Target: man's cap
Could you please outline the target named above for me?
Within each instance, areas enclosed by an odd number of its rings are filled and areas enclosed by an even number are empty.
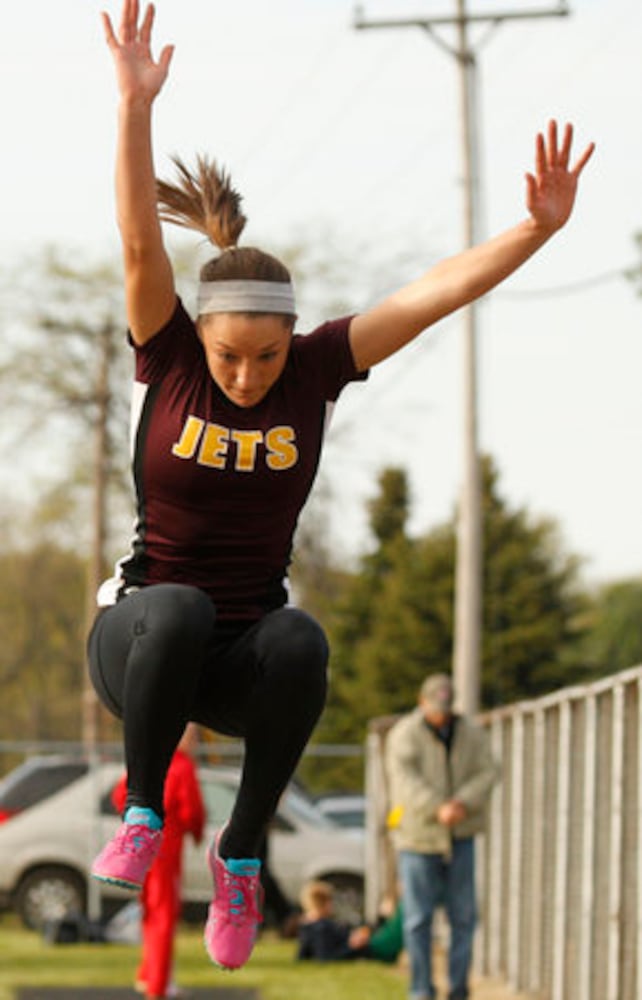
[[[451,712],[454,700],[454,693],[452,679],[448,674],[434,674],[428,676],[424,681],[420,690],[420,695],[421,699],[428,703],[433,709],[439,712]]]

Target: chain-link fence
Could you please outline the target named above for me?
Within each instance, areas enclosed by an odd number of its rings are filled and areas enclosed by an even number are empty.
[[[481,975],[503,976],[515,988],[541,1000],[642,1000],[642,666],[585,686],[566,689],[547,697],[506,707],[479,717],[489,733],[503,776],[492,797],[488,830],[479,845],[480,919],[475,962]],[[366,784],[371,803],[367,849],[367,906],[370,913],[394,877],[394,865],[385,831],[387,803],[381,751],[391,719],[379,719],[371,725],[367,747]]]

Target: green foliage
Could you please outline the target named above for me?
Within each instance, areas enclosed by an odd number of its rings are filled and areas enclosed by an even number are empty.
[[[295,601],[320,622],[326,624],[334,604],[350,576],[345,570],[336,568],[329,540],[328,507],[329,495],[321,482],[303,512],[296,535],[293,562],[290,573],[290,580]]]
[[[86,573],[85,565],[74,553],[47,542],[40,542],[25,550],[0,551],[0,686],[2,690],[2,734],[4,739],[31,740],[68,738],[77,740],[80,735],[80,694],[84,672],[82,624]]]
[[[369,502],[368,506],[371,530],[377,540],[380,554],[384,554],[387,546],[394,543],[397,538],[403,537],[409,509],[409,495],[407,478],[403,469],[395,468],[387,468],[380,474],[379,481],[380,494]]]
[[[455,520],[439,526],[419,539],[407,536],[408,492],[403,471],[389,468],[379,478],[379,495],[368,505],[376,548],[361,559],[360,571],[344,582],[343,591],[334,604],[328,624],[332,650],[331,695],[318,735],[328,741],[361,742],[371,718],[406,711],[415,703],[420,683],[428,673],[451,670],[453,631],[455,546]],[[554,523],[533,519],[523,510],[511,510],[498,493],[497,474],[489,458],[483,462],[483,595],[482,702],[488,707],[541,694],[586,677],[577,652],[585,625],[586,600],[577,582],[578,561],[563,552]],[[330,774],[337,785],[354,782],[357,769],[340,764]]]
[[[555,524],[545,519],[533,520],[525,510],[509,510],[497,491],[497,473],[487,458],[484,462],[483,513],[484,537],[482,687],[482,705],[490,707],[540,695],[559,687],[585,679],[576,654],[584,626],[582,617],[587,602],[578,584],[579,560],[564,553]]]
[[[610,584],[601,588],[593,598],[589,614],[589,626],[583,647],[583,655],[591,676],[599,677],[642,664],[642,577]]]

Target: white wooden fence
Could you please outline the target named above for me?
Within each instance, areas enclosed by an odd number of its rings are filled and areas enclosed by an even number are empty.
[[[494,752],[502,767],[502,779],[493,793],[488,829],[478,846],[480,921],[475,952],[478,973],[504,977],[513,988],[540,1000],[642,1000],[642,680],[642,666],[586,686],[568,688],[541,699],[516,704],[480,716],[480,722],[488,728]],[[394,862],[385,831],[387,803],[381,751],[391,719],[379,719],[372,724],[367,745],[366,780],[371,809],[369,814],[367,908],[372,916],[378,899],[394,877]]]

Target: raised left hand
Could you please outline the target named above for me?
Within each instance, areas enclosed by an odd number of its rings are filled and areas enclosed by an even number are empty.
[[[535,172],[526,174],[527,191],[526,196],[526,204],[533,221],[544,229],[552,232],[562,227],[568,219],[573,209],[579,176],[594,151],[594,143],[589,144],[573,166],[569,168],[573,131],[572,125],[565,124],[561,145],[558,144],[557,122],[553,120],[549,122],[546,138],[541,132],[536,136]]]

